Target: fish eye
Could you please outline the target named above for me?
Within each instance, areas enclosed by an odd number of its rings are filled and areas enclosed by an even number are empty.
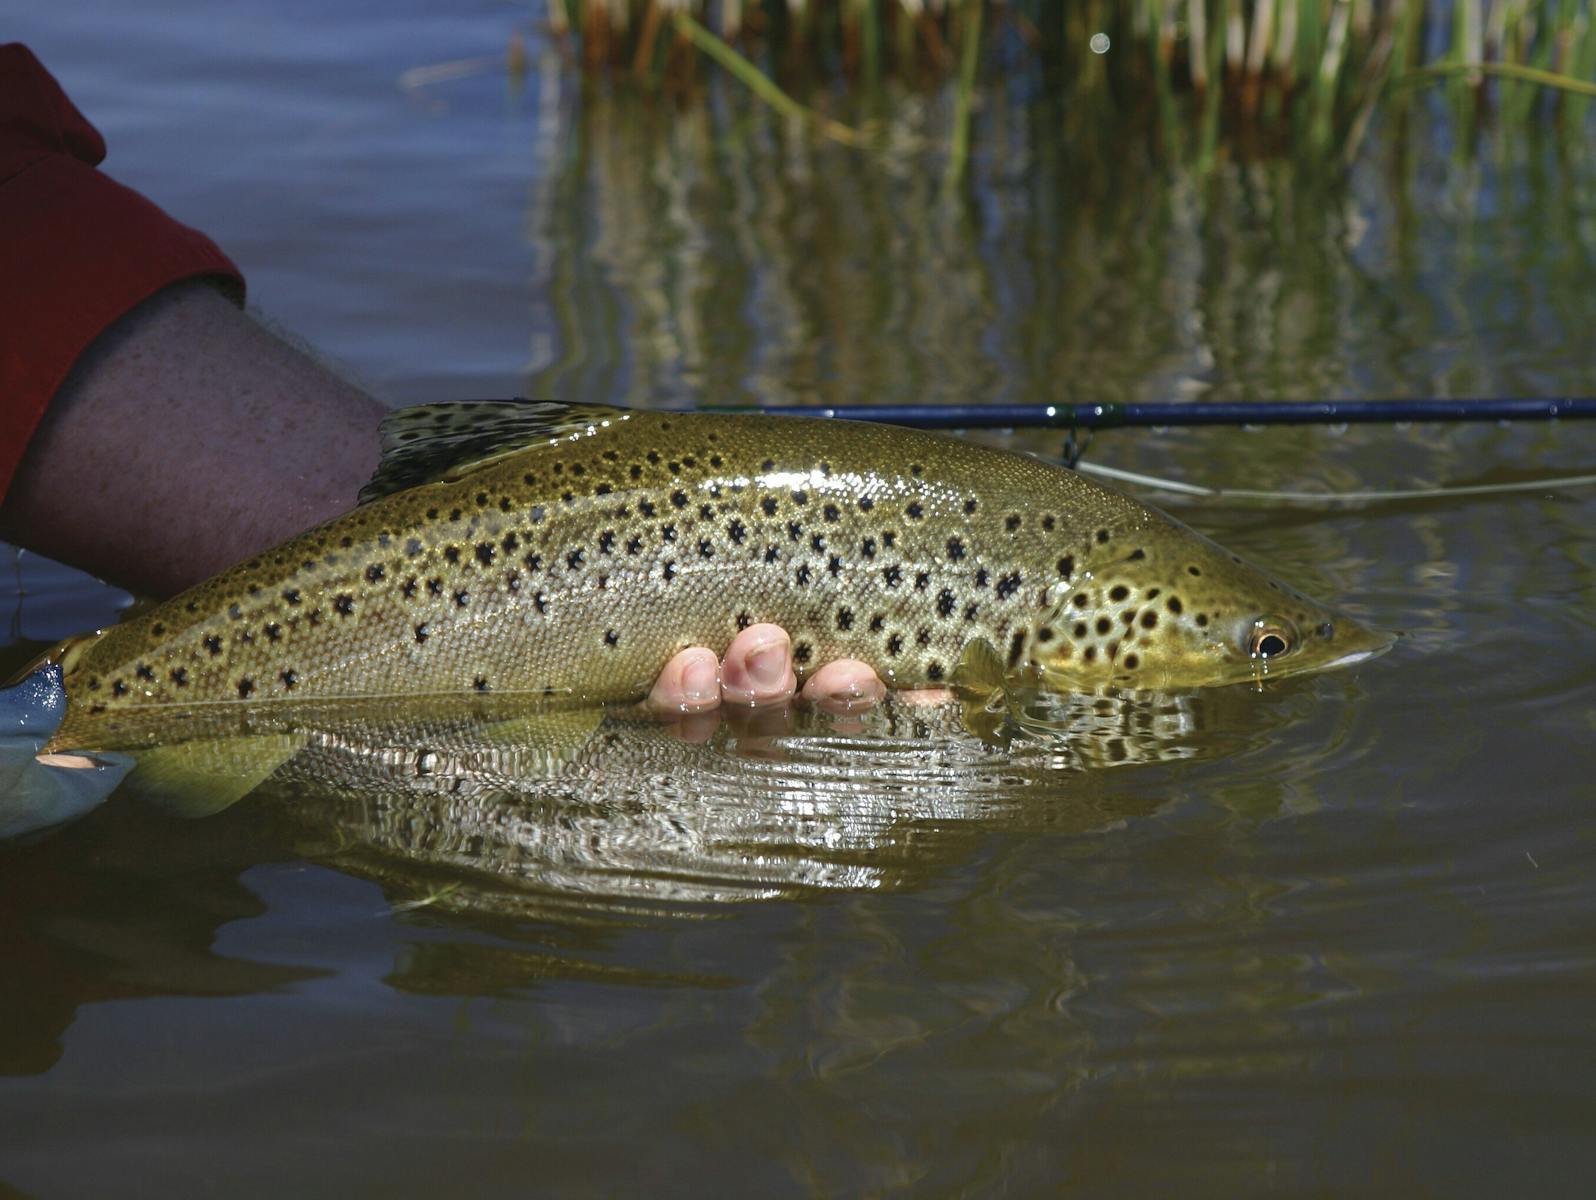
[[[1256,658],[1271,659],[1280,657],[1290,652],[1296,641],[1291,631],[1281,625],[1271,624],[1260,621],[1255,624],[1249,638],[1248,647],[1249,656]]]

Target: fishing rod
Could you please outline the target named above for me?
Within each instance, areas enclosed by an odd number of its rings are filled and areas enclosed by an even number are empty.
[[[1596,398],[1578,397],[1504,398],[1229,402],[954,405],[845,405],[822,407],[791,405],[705,405],[698,411],[802,416],[871,421],[932,429],[1019,428],[1088,429],[1235,425],[1239,426],[1548,420],[1596,418]]]

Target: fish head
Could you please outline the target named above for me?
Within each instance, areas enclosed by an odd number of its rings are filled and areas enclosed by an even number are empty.
[[[1052,591],[1050,608],[1033,632],[1031,658],[1046,686],[1067,690],[1106,684],[1143,689],[1173,689],[1251,683],[1352,665],[1384,652],[1396,637],[1312,599],[1185,526],[1169,520],[1167,527],[1143,530],[1130,553],[1104,557]]]

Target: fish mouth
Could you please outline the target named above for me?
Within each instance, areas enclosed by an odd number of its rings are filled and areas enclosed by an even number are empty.
[[[1362,635],[1357,646],[1312,669],[1317,670],[1335,670],[1350,667],[1376,658],[1390,650],[1402,635],[1400,633],[1361,627],[1359,631]]]

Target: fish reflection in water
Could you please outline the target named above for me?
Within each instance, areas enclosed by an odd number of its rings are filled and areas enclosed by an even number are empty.
[[[808,709],[728,716],[699,741],[658,720],[584,710],[537,709],[502,698],[227,706],[191,713],[177,742],[168,715],[159,745],[147,745],[154,727],[135,717],[118,727],[115,743],[140,761],[122,791],[146,802],[198,816],[242,800],[288,826],[285,835],[300,855],[379,881],[395,902],[514,915],[636,904],[676,906],[769,898],[812,889],[897,888],[957,858],[971,839],[994,828],[1095,831],[1158,807],[1159,789],[1140,789],[1137,811],[1117,811],[1094,782],[1102,768],[1175,762],[1234,747],[1260,697],[1240,688],[1187,693],[1035,694],[918,707],[893,698],[875,710],[843,719]]]

